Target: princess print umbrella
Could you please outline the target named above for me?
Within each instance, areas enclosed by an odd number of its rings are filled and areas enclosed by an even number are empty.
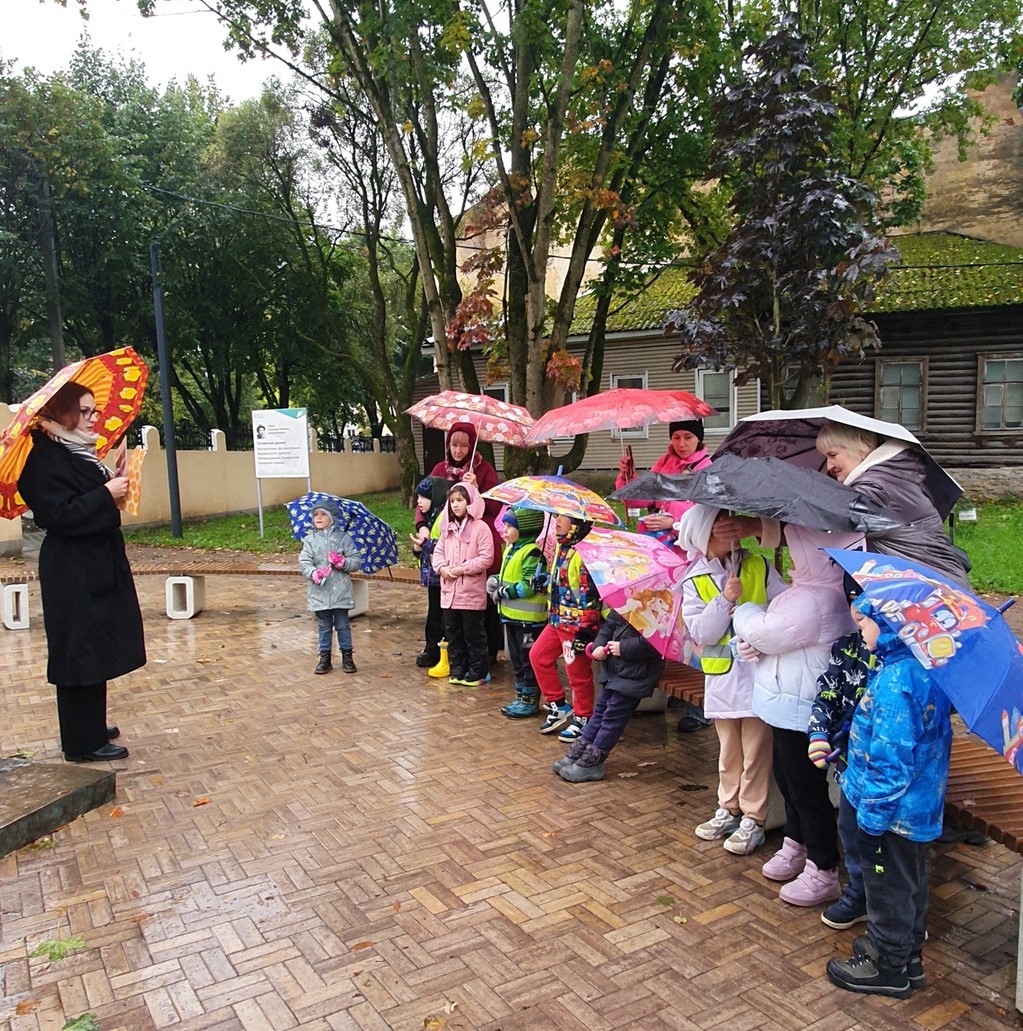
[[[395,531],[360,502],[323,492],[310,492],[286,504],[292,527],[293,536],[298,540],[302,540],[313,530],[312,511],[326,500],[339,511],[342,528],[350,534],[362,557],[362,572],[369,574],[398,563],[397,539]]]
[[[567,516],[575,519],[621,525],[621,521],[610,505],[598,494],[564,477],[555,475],[520,476],[497,485],[483,494],[483,498],[499,501],[510,506],[520,506]]]

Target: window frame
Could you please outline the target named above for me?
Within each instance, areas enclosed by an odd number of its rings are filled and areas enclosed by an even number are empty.
[[[641,380],[641,384],[637,386],[628,386],[624,389],[649,389],[649,372],[645,370],[641,373],[627,373],[609,372],[609,385],[611,390],[623,386],[619,381],[624,378],[630,380]],[[649,440],[650,432],[649,425],[646,426],[624,429],[612,428],[610,432],[613,440],[624,442],[635,440]]]
[[[1012,427],[984,428],[983,423],[984,397],[986,363],[990,361],[1018,362],[1023,363],[1023,352],[1017,351],[1009,352],[986,352],[977,354],[977,373],[975,399],[975,434],[998,438],[1006,436],[1019,436],[1023,431],[1023,427]]]
[[[886,365],[918,365],[920,369],[920,394],[919,423],[915,426],[905,426],[914,433],[925,432],[927,428],[927,420],[929,373],[929,356],[915,357],[908,356],[896,357],[878,357],[875,361],[873,412],[875,418],[887,421],[894,421],[901,425],[905,425],[901,417],[901,402],[899,406],[899,418],[894,420],[885,420],[881,404],[882,368]]]
[[[731,367],[716,369],[698,366],[695,370],[695,377],[694,392],[697,397],[709,404],[705,396],[704,380],[707,375],[727,375],[729,378],[730,400],[727,426],[710,426],[704,419],[705,431],[715,433],[728,433],[736,426],[739,400],[738,388],[735,382],[735,369]]]

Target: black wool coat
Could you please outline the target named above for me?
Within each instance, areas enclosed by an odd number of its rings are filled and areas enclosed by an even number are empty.
[[[48,648],[47,680],[62,686],[93,685],[125,674],[146,664],[142,617],[120,527],[120,512],[105,485],[105,475],[95,464],[63,447],[38,430],[32,432],[33,446],[18,482],[19,492],[32,511],[36,524],[47,531],[39,554],[39,574]]]
[[[601,663],[598,679],[602,686],[627,696],[641,699],[651,696],[658,682],[663,676],[665,665],[664,659],[650,643],[616,611],[612,610],[594,640],[593,647],[605,646],[611,641],[619,641],[621,652],[619,656],[610,655]]]

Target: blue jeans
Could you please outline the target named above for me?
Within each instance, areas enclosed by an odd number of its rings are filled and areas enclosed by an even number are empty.
[[[328,609],[316,611],[316,615],[318,627],[318,651],[323,652],[329,652],[332,648],[332,631],[336,629],[339,649],[341,652],[352,651],[352,639],[348,613],[348,609]]]
[[[848,877],[848,883],[844,890],[845,897],[862,900],[865,898],[860,845],[860,834],[858,826],[855,807],[849,803],[842,791],[838,812],[838,830],[844,853],[844,861]]]

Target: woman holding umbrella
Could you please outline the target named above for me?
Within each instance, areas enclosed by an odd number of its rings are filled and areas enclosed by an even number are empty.
[[[669,423],[669,448],[651,467],[651,472],[672,475],[680,475],[705,468],[711,464],[711,459],[703,445],[704,435],[704,425],[702,419],[674,421]],[[665,502],[634,500],[634,504],[649,508],[650,512],[639,521],[638,532],[650,534],[670,546],[678,539],[675,525],[692,503],[683,501]],[[621,460],[615,486],[619,490],[637,476],[631,455],[626,453]]]
[[[437,463],[428,475],[473,486],[481,495],[499,484],[499,477],[494,466],[477,452],[478,434],[475,425],[466,421],[453,423],[447,434],[445,459]],[[485,614],[485,623],[491,664],[495,663],[497,654],[504,646],[503,629],[498,611],[492,600],[488,598]],[[488,576],[500,571],[502,542],[496,522],[503,505],[499,502],[486,499],[482,519],[490,528],[494,545],[494,560],[487,572]]]
[[[92,762],[127,758],[128,749],[110,742],[120,734],[117,728],[106,726],[107,681],[142,667],[146,661],[142,618],[120,528],[118,502],[128,491],[127,477],[111,473],[97,458],[97,409],[94,394],[79,382],[68,382],[42,406],[31,434],[32,446],[18,480],[18,491],[31,508],[36,523],[47,531],[39,556],[39,574],[48,646],[47,677],[56,687],[62,749],[68,762]]]

